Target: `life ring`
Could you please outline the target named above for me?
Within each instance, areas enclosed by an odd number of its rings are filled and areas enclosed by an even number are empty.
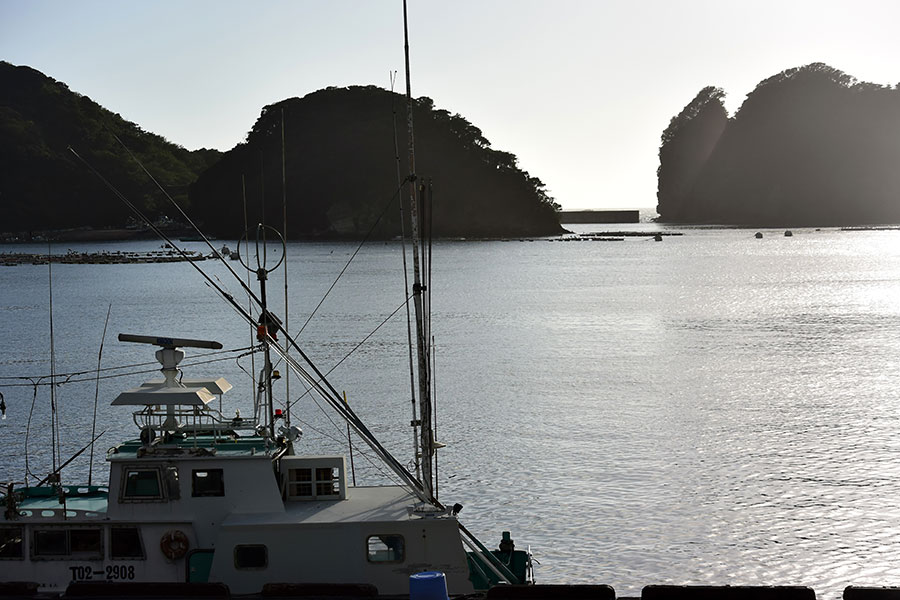
[[[190,546],[187,536],[181,530],[171,530],[164,533],[160,541],[160,548],[163,554],[170,560],[176,560],[182,558],[187,552]]]

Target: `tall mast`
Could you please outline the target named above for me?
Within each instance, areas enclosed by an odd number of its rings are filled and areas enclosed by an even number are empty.
[[[407,1],[403,0],[405,70],[406,78],[408,146],[409,174],[408,178],[413,259],[413,296],[416,326],[419,385],[419,413],[421,424],[421,456],[422,482],[425,494],[430,499],[434,499],[432,458],[434,449],[432,426],[432,410],[430,394],[430,380],[427,335],[425,331],[423,303],[423,293],[426,288],[422,285],[421,266],[419,251],[419,224],[413,124],[413,100],[411,91],[407,7]]]

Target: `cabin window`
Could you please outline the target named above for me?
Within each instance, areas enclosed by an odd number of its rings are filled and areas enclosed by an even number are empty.
[[[239,545],[234,547],[234,565],[236,569],[248,570],[257,569],[265,569],[268,563],[267,552],[267,546],[263,545]]]
[[[22,559],[24,556],[23,535],[23,531],[21,527],[0,527],[0,559]]]
[[[316,497],[331,496],[339,496],[340,492],[339,469],[332,467],[316,468]]]
[[[110,559],[145,559],[145,554],[143,548],[139,529],[134,527],[110,527]]]
[[[74,557],[87,559],[94,558],[102,558],[101,529],[73,529],[69,530],[69,544],[70,554]]]
[[[160,478],[160,473],[158,469],[149,469],[127,468],[124,473],[121,500],[125,502],[158,501],[163,501],[162,488]]]
[[[312,476],[312,469],[305,468],[303,469],[290,469],[289,472],[287,493],[289,497],[313,497]]]
[[[197,497],[212,497],[225,495],[223,469],[208,469],[206,470],[196,470],[192,471],[192,496]]]
[[[103,559],[101,537],[101,530],[97,528],[75,528],[71,529],[57,528],[50,529],[38,529],[34,530],[32,553],[35,558],[72,557],[88,560]]]
[[[51,529],[49,530],[35,530],[33,538],[33,552],[34,556],[65,556],[67,553],[67,538],[65,529]]]
[[[369,562],[380,563],[390,563],[403,562],[405,558],[405,544],[403,536],[392,534],[381,534],[367,537],[367,558]]]
[[[289,469],[287,485],[287,495],[289,499],[331,499],[340,497],[340,480],[339,469],[335,467],[319,467],[317,468],[307,468]]]

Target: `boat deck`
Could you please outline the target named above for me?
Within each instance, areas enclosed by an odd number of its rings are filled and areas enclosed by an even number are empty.
[[[104,486],[61,486],[60,490],[64,494],[59,494],[53,487],[43,487],[21,488],[14,490],[18,494],[22,494],[22,498],[16,506],[21,518],[70,518],[83,517],[88,519],[105,517],[108,505],[108,488]],[[6,496],[0,496],[0,502],[5,504]]]
[[[285,511],[281,513],[250,513],[236,514],[228,517],[224,524],[233,526],[296,523],[316,524],[322,523],[378,521],[385,522],[407,520],[411,518],[410,508],[416,499],[402,486],[348,487],[348,497],[344,500],[296,501],[285,502]],[[50,486],[37,488],[20,488],[15,491],[24,496],[16,505],[21,517],[26,519],[53,518],[102,518],[107,515],[109,489],[104,486],[61,486],[65,494],[63,503],[54,489]],[[5,503],[5,497],[0,496],[0,503]]]

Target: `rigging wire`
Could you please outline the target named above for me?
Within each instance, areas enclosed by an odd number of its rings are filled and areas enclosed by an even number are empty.
[[[403,483],[393,472],[385,470],[382,465],[375,461],[371,454],[360,448],[360,445],[354,445],[358,453],[377,471],[386,478],[397,484],[402,486]],[[299,418],[298,421],[304,428],[314,432],[331,441],[337,444],[342,444],[343,440],[339,439],[322,429],[316,427],[309,422]],[[336,427],[338,426],[332,422]]]
[[[68,149],[93,173],[102,181],[107,188],[146,224],[156,235],[169,244],[202,276],[211,287],[219,293],[221,297],[247,315],[251,322],[253,321],[245,309],[239,305],[233,296],[217,285],[209,275],[193,261],[187,260],[188,256],[185,251],[176,244],[162,231],[135,205],[110,182],[72,148],[70,145]],[[209,247],[215,250],[210,242],[168,194],[157,182],[157,186],[161,189],[191,225],[206,242]],[[227,268],[242,285],[257,304],[262,304],[250,288],[244,284],[229,265],[223,261]],[[139,165],[143,168],[142,164],[138,161]]]
[[[327,371],[325,372],[324,377],[327,377],[360,348],[386,324],[405,306],[402,304],[391,313],[374,329],[352,348],[336,363]],[[308,388],[305,393],[292,402],[287,405],[289,409],[312,391]]]
[[[56,378],[65,377],[65,381],[55,385],[62,385],[70,383],[79,383],[93,380],[93,377],[89,379],[76,379],[84,375],[95,374],[99,372],[116,371],[154,365],[158,367],[159,362],[147,362],[115,367],[107,367],[103,369],[68,373],[56,374]],[[43,383],[42,381],[50,378],[49,374],[39,376],[8,376],[0,378],[5,380],[26,381],[30,383],[22,383],[0,384],[0,387],[26,387],[50,385],[50,383]],[[242,352],[237,358],[258,352],[258,347],[251,346],[237,349],[219,351],[208,353],[202,356],[212,356],[220,354]],[[202,365],[229,360],[233,360],[231,356],[206,360],[198,360],[186,359],[181,365],[182,367]],[[98,377],[102,379],[110,379],[148,373],[158,372],[159,368],[151,368]]]
[[[271,348],[285,360],[298,376],[305,380],[307,384],[315,388],[318,394],[351,425],[370,447],[372,451],[400,477],[404,483],[423,502],[432,503],[438,508],[444,508],[429,494],[424,491],[422,483],[411,474],[381,443],[372,433],[367,426],[356,414],[349,405],[344,405],[338,393],[322,373],[310,360],[300,347],[294,344],[294,348],[310,368],[313,373],[309,372],[291,356],[285,354],[283,348],[272,338],[271,333],[267,332],[266,338]]]
[[[278,331],[283,329],[276,324],[272,332],[267,331],[264,340],[269,347],[275,350],[297,375],[315,387],[317,391],[345,420],[349,420],[351,424],[382,461],[388,465],[423,502],[434,504],[438,508],[443,508],[414,476],[390,453],[384,447],[349,406],[342,406],[339,395],[293,338],[285,332],[285,340],[296,351],[312,372],[308,372],[293,356],[287,355],[272,335]],[[108,188],[146,223],[163,240],[172,243],[170,239],[157,227],[132,203],[70,146],[69,150],[86,166],[100,178]],[[236,301],[233,296],[220,287],[198,265],[188,261],[201,275],[247,322],[254,325],[255,321],[247,310]],[[245,286],[253,299],[262,307],[262,302]],[[184,251],[172,244],[183,256]],[[229,265],[227,268],[233,273]],[[321,382],[315,380],[317,376]]]
[[[90,448],[88,487],[92,482],[92,475],[94,455],[94,441],[96,432],[97,416],[97,411],[99,396],[99,382],[100,384],[99,372],[101,365],[103,348],[111,311],[111,303],[109,304],[98,353],[97,369],[97,373],[91,434],[92,440]]]
[[[214,257],[218,258],[231,274],[241,283],[240,278],[221,254],[215,248],[207,237],[168,192],[146,168],[143,164],[122,141],[118,136],[112,135],[116,140],[171,203],[181,216],[202,239],[212,252]],[[129,201],[92,167],[69,146],[69,150],[107,185],[114,193],[121,200],[146,223],[150,226],[155,233],[169,243],[184,257],[185,252],[176,246],[157,228]],[[247,289],[256,301],[256,298],[248,284]],[[194,267],[203,274],[202,268]]]
[[[399,196],[402,191],[402,182],[379,214],[368,231],[328,289],[325,293],[295,336],[293,336],[293,341],[296,341],[308,325],[319,309],[323,304],[338,282],[345,273],[361,249],[368,241],[375,229],[394,201]]]

